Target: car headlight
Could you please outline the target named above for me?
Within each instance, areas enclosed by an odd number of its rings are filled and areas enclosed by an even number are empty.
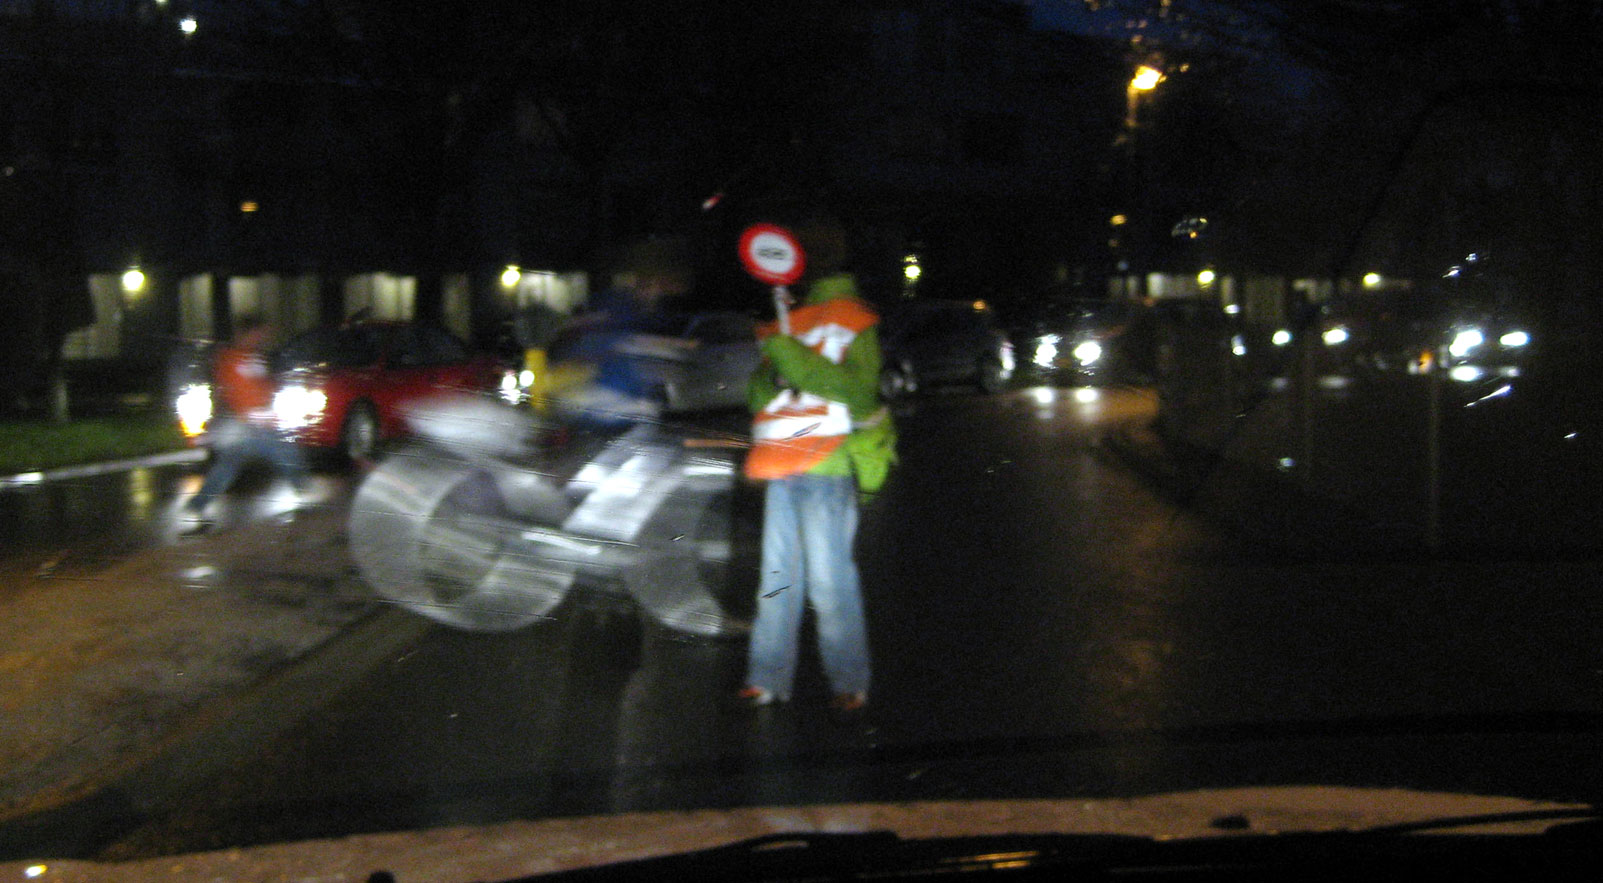
[[[1350,333],[1346,327],[1338,325],[1330,328],[1323,333],[1322,338],[1324,342],[1327,346],[1336,346],[1344,343],[1348,341],[1350,337]]]
[[[502,400],[510,404],[520,404],[528,399],[530,390],[535,383],[535,373],[529,369],[524,369],[520,371],[507,370],[502,375],[500,383],[500,396]]]
[[[1074,357],[1082,367],[1090,367],[1101,359],[1103,354],[1103,348],[1099,342],[1089,340],[1080,343],[1073,350]]]
[[[327,395],[321,390],[297,384],[292,384],[283,387],[275,394],[273,402],[273,411],[280,427],[289,430],[303,428],[322,414],[327,405]]]
[[[175,399],[175,407],[181,430],[187,437],[194,438],[203,433],[213,414],[213,406],[211,386],[203,383],[185,385]]]
[[[1035,365],[1042,367],[1052,367],[1058,355],[1061,338],[1055,334],[1049,334],[1040,338],[1037,342],[1032,360]]]
[[[1505,333],[1500,337],[1499,341],[1502,346],[1508,348],[1521,348],[1527,346],[1530,342],[1530,337],[1528,333],[1522,330],[1514,330]]]
[[[1477,328],[1467,328],[1457,332],[1449,346],[1449,353],[1456,358],[1462,358],[1484,343],[1485,339],[1482,331]]]

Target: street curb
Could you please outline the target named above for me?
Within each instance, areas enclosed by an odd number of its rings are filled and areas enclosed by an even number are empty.
[[[158,741],[73,783],[40,793],[0,817],[0,859],[46,856],[71,857],[91,853],[161,809],[176,805],[185,793],[247,757],[265,741],[295,722],[316,704],[350,687],[390,656],[421,639],[435,625],[404,610],[385,605],[367,614],[328,640],[243,687],[199,707]]]
[[[54,481],[102,475],[139,468],[202,462],[208,454],[204,449],[187,449],[179,451],[142,457],[65,467],[54,469],[0,476],[0,491],[18,488],[34,487]]]

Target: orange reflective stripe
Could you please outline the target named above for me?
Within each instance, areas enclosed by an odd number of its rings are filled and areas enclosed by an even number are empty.
[[[747,477],[759,480],[779,479],[806,473],[829,457],[845,440],[845,436],[818,436],[758,443],[750,450],[746,458],[744,472]]]

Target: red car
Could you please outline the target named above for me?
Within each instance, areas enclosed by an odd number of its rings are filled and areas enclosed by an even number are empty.
[[[464,342],[441,328],[417,323],[365,322],[308,331],[290,340],[273,355],[273,367],[280,384],[274,404],[281,426],[306,447],[339,450],[356,460],[369,459],[381,441],[407,433],[401,410],[409,403],[449,390],[486,393],[499,389],[505,371],[493,357],[473,354]]]

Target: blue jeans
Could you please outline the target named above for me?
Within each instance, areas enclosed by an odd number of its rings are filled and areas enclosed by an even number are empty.
[[[810,605],[815,616],[819,652],[826,677],[834,693],[867,693],[870,681],[870,662],[859,574],[852,554],[858,519],[857,490],[852,476],[800,476],[768,481],[766,490],[761,572],[756,614],[748,654],[747,684],[765,688],[784,701],[790,698],[797,668],[799,633],[804,609]]]
[[[230,426],[218,426],[217,433],[219,443],[214,446],[212,463],[198,492],[187,504],[189,509],[199,512],[215,498],[230,488],[246,464],[252,460],[259,459],[268,461],[280,475],[299,488],[305,483],[306,467],[300,450],[293,442],[273,429],[239,421]]]

